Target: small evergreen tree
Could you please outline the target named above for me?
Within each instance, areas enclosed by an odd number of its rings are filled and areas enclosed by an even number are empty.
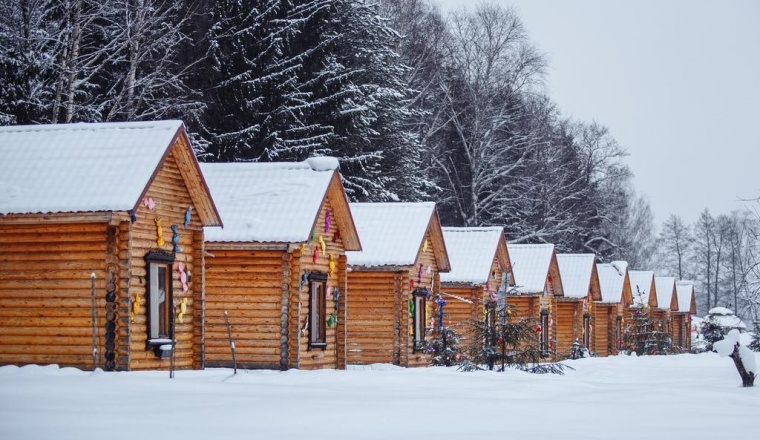
[[[463,357],[459,347],[459,335],[453,328],[444,326],[444,319],[445,315],[444,311],[446,302],[439,294],[435,301],[436,306],[435,315],[437,318],[437,323],[433,332],[433,336],[425,345],[423,350],[432,355],[431,364],[437,366],[450,366],[458,364],[462,361]]]
[[[507,303],[500,307],[495,303],[487,303],[485,307],[485,312],[482,320],[474,320],[470,322],[472,338],[466,349],[466,355],[461,367],[464,371],[480,370],[486,368],[490,370],[504,371],[510,366],[524,371],[541,374],[546,373],[563,374],[563,370],[570,367],[560,363],[540,363],[542,353],[538,336],[540,332],[540,327],[535,319],[525,318],[512,322],[511,316],[515,314],[514,308]]]
[[[703,337],[706,342],[706,350],[713,351],[713,345],[714,343],[723,339],[726,333],[723,327],[720,326],[717,322],[709,317],[702,322],[700,331]]]

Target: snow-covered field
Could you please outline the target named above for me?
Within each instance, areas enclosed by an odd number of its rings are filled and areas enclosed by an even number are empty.
[[[518,371],[465,373],[442,367],[406,369],[385,365],[354,367],[346,371],[240,371],[234,377],[231,370],[180,371],[170,380],[167,372],[137,372],[121,373],[89,372],[54,366],[0,367],[0,439],[74,439],[78,440],[159,439],[437,439],[511,438],[516,439],[646,439],[708,439],[757,438],[760,434],[760,385],[744,389],[731,360],[710,354],[634,358],[625,356],[567,361],[574,369],[563,376],[526,374]]]

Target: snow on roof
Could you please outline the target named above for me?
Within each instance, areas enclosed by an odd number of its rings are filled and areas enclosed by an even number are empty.
[[[451,272],[440,274],[440,282],[453,282],[479,284],[485,284],[488,280],[499,243],[503,236],[503,227],[475,227],[467,228],[446,227],[442,228],[447,249],[451,264]]]
[[[562,281],[564,297],[582,298],[586,297],[589,291],[593,269],[596,257],[594,254],[557,254],[557,260]]]
[[[599,279],[602,298],[602,302],[621,302],[623,299],[623,290],[625,277],[627,269],[627,262],[621,261],[616,261],[611,263],[597,264],[597,271]]]
[[[724,307],[716,307],[709,310],[708,315],[704,318],[716,323],[720,326],[726,328],[734,328],[746,330],[747,326],[739,317],[735,315],[733,311]]]
[[[658,308],[663,309],[669,309],[672,299],[673,291],[675,283],[675,278],[673,277],[659,276],[655,278],[655,289],[656,291]]]
[[[316,171],[306,161],[300,162],[256,163],[247,162],[225,163],[201,163],[202,171],[225,224],[223,229],[205,229],[206,241],[213,242],[271,242],[296,243],[308,240],[334,172],[334,168]]]
[[[350,207],[362,246],[362,251],[352,251],[346,252],[348,264],[362,266],[406,266],[414,264],[434,212],[435,202],[406,203],[388,202],[386,203],[351,203]]]
[[[633,306],[648,305],[649,303],[652,283],[654,276],[654,271],[640,271],[632,270],[628,272],[633,298]]]
[[[694,288],[692,281],[684,280],[680,280],[675,282],[676,288],[677,299],[678,305],[678,312],[690,312],[691,308],[691,300],[693,293]]]
[[[508,244],[508,252],[510,257],[512,270],[514,275],[516,287],[516,291],[523,293],[530,293],[543,292],[546,284],[554,248],[554,244]]]
[[[0,127],[0,214],[51,213],[104,211],[126,211],[133,209],[175,136],[184,123],[177,120],[148,122],[90,123],[13,126]]]

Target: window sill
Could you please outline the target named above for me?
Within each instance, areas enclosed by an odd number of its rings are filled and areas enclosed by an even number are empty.
[[[148,339],[146,342],[146,350],[152,350],[156,356],[161,359],[166,359],[170,358],[173,350],[173,340],[166,338],[158,338],[154,339]]]
[[[309,343],[308,345],[308,349],[311,350],[313,349],[324,350],[327,348],[327,343]]]

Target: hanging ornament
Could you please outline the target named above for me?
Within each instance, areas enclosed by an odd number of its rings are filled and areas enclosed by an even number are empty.
[[[423,252],[427,252],[428,246],[428,241],[426,237],[423,243],[423,249],[422,247]]]
[[[304,272],[301,279],[300,285],[300,289],[303,289],[308,279],[309,275],[309,271],[304,271]]]
[[[427,275],[431,275],[432,273],[432,267],[429,265],[428,264],[426,271]]]
[[[178,231],[178,226],[174,223],[171,227],[172,232],[172,236],[173,252],[177,253],[181,251],[179,244],[179,241],[180,237]]]
[[[336,229],[336,230],[333,237],[332,241],[334,242],[338,242],[341,238],[341,234],[339,229]]]
[[[333,288],[332,286],[328,286],[326,292],[326,296],[329,297],[332,295]]]
[[[180,303],[179,311],[178,315],[177,320],[179,323],[183,323],[183,320],[184,316],[187,312],[187,298],[183,298]]]
[[[418,277],[418,282],[421,283],[422,281],[423,273],[423,269],[424,265],[421,263],[419,264]]]
[[[429,320],[428,327],[428,329],[431,333],[434,329],[434,317],[431,316]]]
[[[320,246],[322,254],[325,254],[326,252],[326,245],[322,235],[321,234],[318,238],[318,242]]]
[[[132,304],[131,313],[131,322],[135,322],[136,316],[139,312],[140,306],[140,295],[136,294],[135,298]]]
[[[150,210],[154,210],[154,209],[156,205],[154,201],[151,197],[147,197],[143,199],[143,205],[146,207]]]
[[[414,289],[415,282],[412,278],[409,283],[409,287],[410,291]]]
[[[306,245],[305,243],[301,243],[300,246],[300,255],[302,256],[306,254]]]
[[[313,241],[314,239],[314,230],[312,229],[309,241]]]
[[[136,214],[134,210],[129,210],[129,212],[128,212],[130,217],[131,223],[135,223],[137,220]]]
[[[312,260],[313,264],[316,264],[319,257],[319,248],[315,246],[312,256]]]
[[[340,309],[340,289],[336,286],[333,291],[334,303],[334,308],[337,313]]]
[[[331,228],[332,218],[331,210],[327,209],[325,216],[325,220],[324,231],[326,233],[330,232]]]
[[[541,333],[542,329],[541,326],[535,326],[534,331],[537,333]]]
[[[335,273],[336,263],[334,258],[332,254],[330,254],[329,257],[329,265],[328,263],[329,271],[329,276],[332,277]]]
[[[337,322],[337,316],[333,313],[331,313],[327,319],[327,326],[328,328],[332,328]]]
[[[446,305],[446,301],[442,296],[438,295],[436,299],[436,303],[438,307],[439,321],[439,329],[443,329],[444,327],[444,306]]]
[[[158,246],[162,246],[166,243],[165,242],[163,238],[163,229],[161,224],[162,220],[161,218],[157,218],[154,220],[156,225],[157,231],[157,242]]]
[[[186,211],[185,213],[184,220],[184,229],[188,229],[188,228],[190,224],[192,215],[191,215],[193,208],[192,206],[189,206]]]
[[[185,271],[184,263],[180,262],[178,264],[178,271],[180,275],[180,279],[182,287],[183,292],[187,292],[189,287],[188,288],[187,279],[187,274]]]
[[[548,322],[549,327],[552,327],[553,325],[553,320],[551,317]]]

